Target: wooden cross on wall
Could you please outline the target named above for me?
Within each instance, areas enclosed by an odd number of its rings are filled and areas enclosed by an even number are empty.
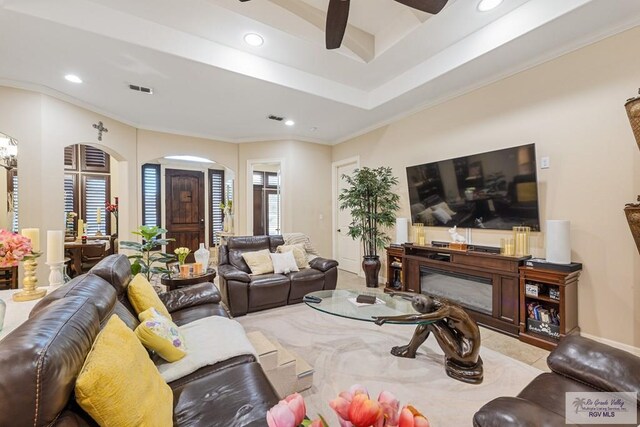
[[[103,122],[99,121],[98,124],[93,124],[93,128],[97,129],[98,131],[98,141],[102,141],[102,136],[103,132],[107,134],[108,130],[107,128],[103,126]]]

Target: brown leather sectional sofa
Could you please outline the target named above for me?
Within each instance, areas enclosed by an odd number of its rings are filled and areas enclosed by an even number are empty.
[[[127,299],[126,289],[130,280],[130,264],[125,255],[111,255],[103,260],[87,274],[75,278],[65,286],[49,294],[34,307],[28,320],[0,342],[0,426],[93,426],[97,425],[76,403],[73,394],[76,378],[99,331],[113,313],[117,314],[129,327],[136,328],[138,321]],[[174,396],[174,425],[205,426],[265,426],[266,411],[280,400],[254,357],[246,355],[233,358],[201,369],[169,384]],[[205,283],[161,294],[161,299],[179,326],[201,318],[211,316],[228,316],[226,309],[220,302],[220,294],[212,283]]]
[[[552,372],[539,375],[515,397],[500,397],[491,401],[482,407],[474,416],[473,423],[474,427],[548,427],[565,426],[565,392],[637,392],[640,399],[640,358],[629,353],[577,335],[572,335],[564,338],[546,360]],[[640,423],[640,400],[637,399],[635,409]],[[604,422],[602,425],[612,425]]]
[[[309,292],[335,289],[337,281],[337,261],[318,257],[312,260],[309,268],[287,274],[276,274],[250,275],[251,271],[242,256],[243,253],[267,249],[274,253],[279,245],[285,245],[283,237],[279,236],[246,236],[230,237],[226,245],[220,247],[219,254],[218,276],[222,295],[233,316],[240,316],[252,312],[301,302],[304,296]]]

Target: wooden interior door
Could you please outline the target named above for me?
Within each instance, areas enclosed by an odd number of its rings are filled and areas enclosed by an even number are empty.
[[[192,252],[187,259],[190,263],[193,259],[193,252],[198,249],[200,243],[205,243],[205,233],[204,172],[166,169],[165,173],[166,191],[166,207],[167,237],[176,239],[168,245],[167,252],[172,254],[176,247],[188,247]]]
[[[340,203],[336,200],[336,205],[334,209],[336,213],[336,222],[337,228],[334,233],[336,257],[335,259],[339,262],[339,268],[343,270],[358,274],[361,268],[360,266],[362,261],[360,254],[360,241],[352,239],[347,233],[352,220],[351,214],[349,210],[341,210],[339,207]],[[335,194],[339,195],[348,185],[342,177],[344,175],[352,175],[357,167],[357,162],[347,164],[339,165],[335,170],[336,175],[335,180],[336,185]]]

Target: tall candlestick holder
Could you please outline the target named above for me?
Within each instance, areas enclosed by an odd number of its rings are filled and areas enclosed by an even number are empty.
[[[38,263],[37,259],[42,253],[33,253],[25,258],[24,267],[23,290],[13,294],[13,300],[17,302],[21,302],[33,300],[41,298],[47,294],[47,290],[43,289],[38,289],[36,273]]]
[[[49,281],[49,286],[54,289],[57,289],[65,283],[63,270],[64,266],[64,261],[57,262],[50,262],[46,263],[50,268]]]

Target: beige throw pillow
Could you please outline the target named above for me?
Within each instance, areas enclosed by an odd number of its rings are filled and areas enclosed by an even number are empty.
[[[241,255],[249,267],[252,275],[258,275],[263,274],[274,273],[273,264],[271,260],[270,253],[268,249],[258,251],[250,252],[245,252]]]
[[[309,266],[306,255],[304,244],[297,244],[293,245],[282,245],[277,247],[277,253],[293,252],[294,257],[297,265],[299,269],[309,268]]]

